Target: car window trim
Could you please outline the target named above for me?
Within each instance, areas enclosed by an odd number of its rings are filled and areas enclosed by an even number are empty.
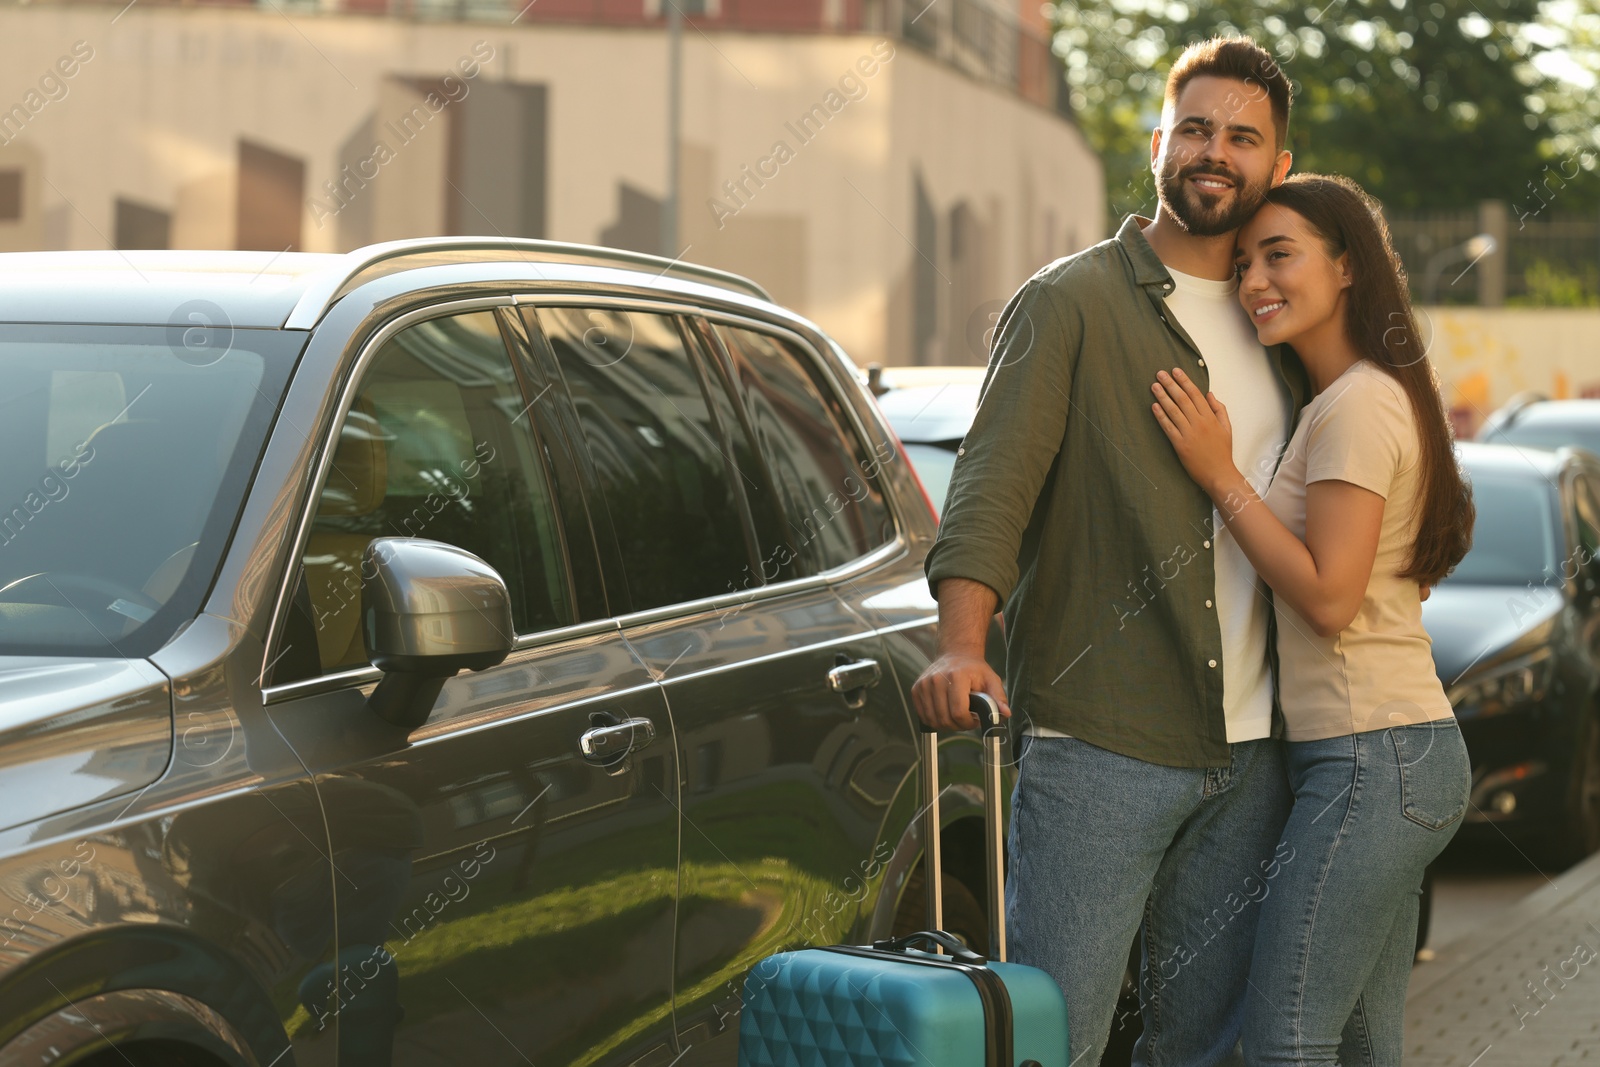
[[[620,626],[626,627],[726,608],[735,608],[756,601],[834,586],[904,555],[906,547],[899,537],[871,552],[838,568],[802,578],[753,587],[745,591],[725,594],[617,615],[616,620]]]
[[[300,499],[295,534],[279,586],[263,649],[262,664],[255,683],[264,696],[331,679],[346,679],[345,683],[330,688],[344,688],[348,680],[367,672],[374,680],[382,673],[370,666],[271,687],[266,684],[269,670],[283,654],[272,655],[281,638],[292,603],[294,579],[300,568],[314,512],[347,416],[363,374],[386,342],[408,327],[418,323],[471,312],[514,306],[514,298],[507,292],[493,295],[443,301],[413,308],[388,319],[366,337],[339,386],[333,420],[320,442],[315,473],[304,496]],[[517,355],[505,337],[496,315],[497,330],[509,362],[514,366]],[[520,374],[517,379],[519,392],[524,391]],[[518,634],[518,643],[526,635]]]
[[[711,365],[706,368],[728,396],[741,430],[749,442],[764,484],[779,494],[778,503],[786,523],[792,521],[767,456],[762,449],[743,390],[737,379],[729,352],[723,340],[702,315],[683,315],[679,319]],[[816,573],[811,567],[813,560],[806,555],[797,555],[796,559],[808,575]],[[758,550],[756,567],[763,568],[764,558]],[[739,486],[747,501],[749,495]]]
[[[736,611],[753,602],[828,588],[903,555],[905,547],[898,538],[847,565],[816,575],[691,601],[687,601],[580,623],[571,626],[519,636],[512,647],[512,654],[583,637],[671,619],[732,609]],[[377,667],[367,666],[263,688],[263,703],[273,704],[297,697],[310,696],[379,682],[384,674]]]
[[[546,473],[557,509],[577,622],[591,622],[612,617],[594,527],[593,509],[587,482],[566,427],[563,383],[549,377],[548,369],[537,353],[537,342],[522,311],[514,305],[498,308],[496,314],[513,354],[513,365],[525,396],[532,396],[529,412],[546,393],[552,393],[558,408],[549,419],[528,418],[536,450],[545,450],[551,463]],[[574,536],[591,562],[598,584],[599,611],[593,611],[580,584],[574,551]],[[562,504],[564,487],[579,507],[579,512]]]
[[[582,618],[583,612],[578,600],[577,580],[573,565],[571,544],[554,472],[548,464],[544,438],[532,413],[533,408],[543,394],[529,375],[531,369],[521,349],[523,339],[513,332],[514,324],[521,325],[513,307],[499,306],[492,313],[503,344],[518,392],[527,403],[520,415],[509,422],[513,434],[517,419],[527,414],[527,444],[537,466],[543,490],[551,506],[554,531],[563,579],[566,585],[572,617],[577,620]]]
[[[269,705],[293,699],[375,684],[383,678],[383,671],[370,665],[307,679],[301,679],[262,689],[263,703]],[[513,644],[508,658],[521,652],[620,629],[616,618],[606,618],[519,636]]]
[[[550,383],[555,417],[585,510],[595,555],[600,592],[607,618],[614,617],[631,606],[631,591],[627,585],[606,497],[600,487],[599,478],[565,374],[536,307],[521,301],[513,309],[529,340],[528,356],[539,372]]]
[[[718,449],[722,456],[725,474],[739,510],[742,537],[746,545],[747,567],[762,568],[762,554],[749,499],[743,480],[745,476],[739,469],[734,457],[733,432],[743,433],[753,455],[760,456],[758,443],[741,417],[739,397],[717,365],[718,354],[705,343],[692,317],[684,314],[672,315],[672,324],[678,335],[706,404],[707,414],[718,435]],[[737,426],[729,427],[719,410],[715,394],[721,392],[737,421]]]

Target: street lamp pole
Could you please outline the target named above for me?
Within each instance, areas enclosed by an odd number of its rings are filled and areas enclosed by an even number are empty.
[[[678,0],[662,0],[668,7],[667,23],[668,37],[668,87],[667,158],[666,193],[662,206],[661,231],[661,254],[670,258],[677,256],[677,222],[679,194],[679,166],[681,87],[681,49],[682,11]]]
[[[1443,249],[1430,257],[1423,271],[1421,294],[1424,304],[1436,304],[1438,296],[1438,282],[1445,267],[1462,260],[1470,260],[1469,267],[1484,257],[1496,253],[1498,246],[1495,237],[1486,233],[1480,233],[1460,244]]]

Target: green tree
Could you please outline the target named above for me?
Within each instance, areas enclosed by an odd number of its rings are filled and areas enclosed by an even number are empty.
[[[1112,222],[1130,211],[1153,212],[1156,199],[1148,161],[1149,134],[1159,119],[1166,70],[1187,44],[1217,34],[1247,33],[1273,54],[1295,87],[1290,139],[1296,170],[1344,173],[1361,183],[1393,211],[1469,208],[1485,197],[1509,201],[1531,200],[1533,187],[1560,188],[1563,211],[1586,209],[1600,202],[1595,131],[1600,105],[1582,79],[1597,70],[1596,0],[1435,0],[1332,0],[1324,6],[1275,0],[1247,4],[1209,0],[1101,0],[1055,7],[1056,39],[1081,125],[1107,164]]]
[[[1541,259],[1533,262],[1525,272],[1525,294],[1509,297],[1506,302],[1508,306],[1538,307],[1600,307],[1600,270],[1593,264],[1582,265],[1573,271]]]

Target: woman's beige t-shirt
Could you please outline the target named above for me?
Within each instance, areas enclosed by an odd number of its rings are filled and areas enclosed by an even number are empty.
[[[1307,484],[1338,479],[1367,489],[1385,498],[1379,545],[1365,596],[1353,622],[1337,635],[1320,638],[1296,611],[1276,597],[1279,690],[1288,741],[1315,740],[1448,718],[1454,715],[1432,663],[1430,638],[1422,624],[1420,589],[1415,580],[1398,577],[1409,561],[1419,503],[1419,437],[1411,407],[1402,387],[1381,368],[1365,358],[1345,372],[1305,407],[1263,502],[1301,540],[1305,538]]]

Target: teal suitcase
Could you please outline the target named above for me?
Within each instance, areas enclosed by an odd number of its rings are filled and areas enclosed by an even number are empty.
[[[990,940],[988,957],[970,950],[954,937],[936,929],[865,945],[839,945],[786,952],[767,957],[752,968],[744,984],[739,1037],[739,1067],[1068,1067],[1068,1012],[1059,985],[1043,970],[1005,961],[1000,775],[1007,728],[996,704],[984,694],[973,694],[972,709],[984,724],[986,831]],[[930,908],[935,928],[941,920],[938,836],[926,831],[939,825],[936,734],[923,730],[922,763],[925,793],[924,840],[929,842]]]

